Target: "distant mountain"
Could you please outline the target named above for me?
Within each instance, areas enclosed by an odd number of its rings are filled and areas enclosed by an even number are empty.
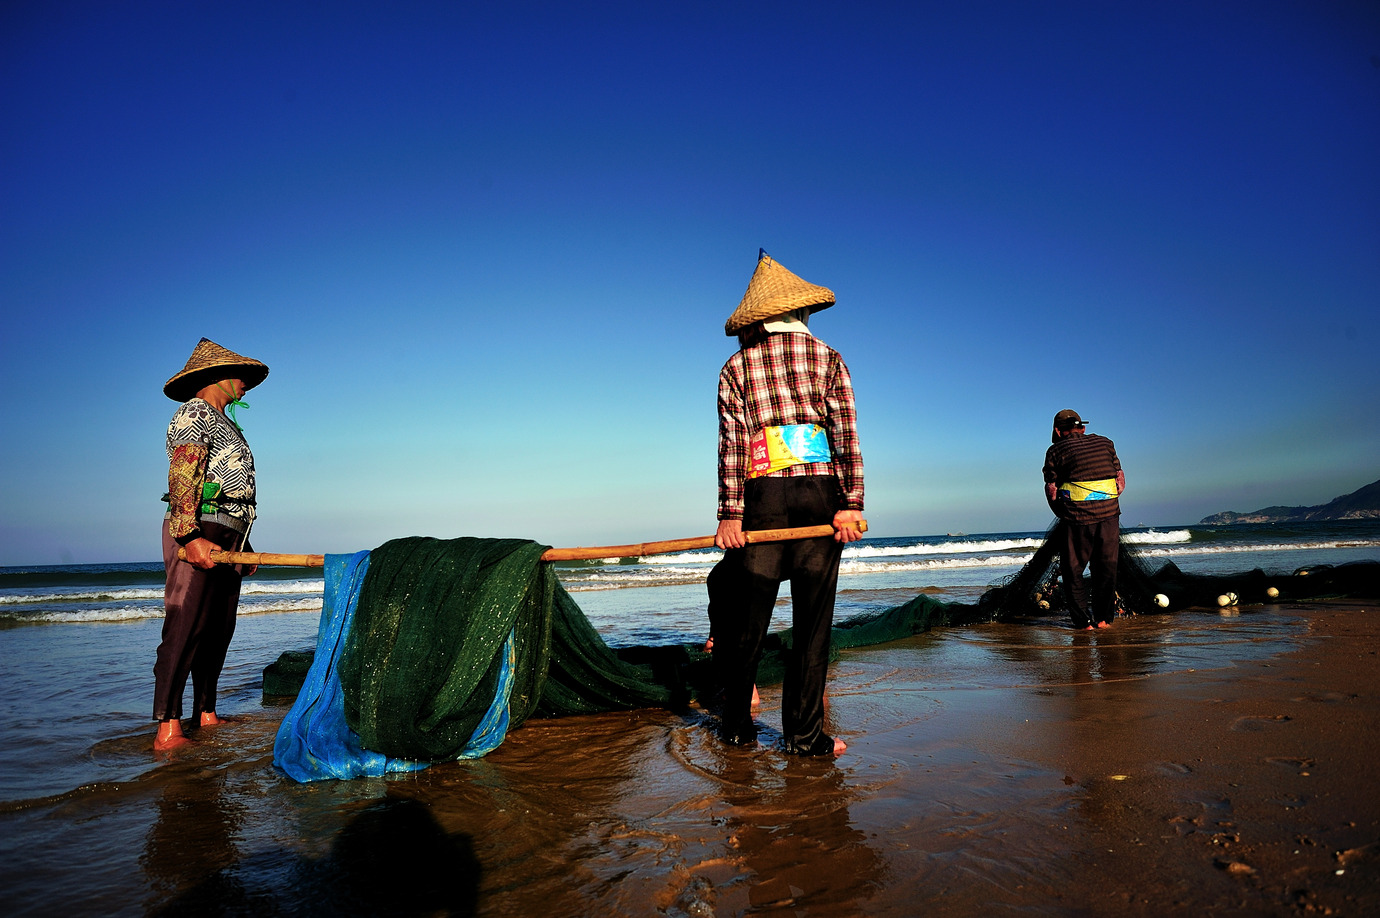
[[[1202,519],[1201,524],[1260,523],[1348,520],[1353,519],[1380,519],[1380,481],[1376,481],[1349,494],[1339,497],[1324,505],[1308,507],[1273,506],[1246,513],[1227,511],[1211,515]]]

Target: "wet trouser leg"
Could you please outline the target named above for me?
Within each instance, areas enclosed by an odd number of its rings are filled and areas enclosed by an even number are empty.
[[[1112,622],[1116,613],[1116,589],[1119,552],[1119,516],[1092,524],[1095,528],[1090,564],[1092,586],[1091,609],[1093,616],[1098,622]]]
[[[167,577],[165,585],[165,617],[154,667],[155,685],[153,719],[160,721],[182,717],[182,699],[189,674],[193,682],[193,715],[215,711],[218,681],[235,627],[235,617],[242,579],[235,565],[218,565],[208,572],[177,558],[178,543],[173,539],[165,519],[162,534],[162,544]],[[225,527],[206,523],[202,534],[219,547],[232,550],[238,546],[240,535]]]
[[[1062,528],[1064,538],[1060,548],[1060,571],[1066,605],[1073,623],[1076,627],[1083,628],[1093,624],[1088,611],[1087,589],[1082,574],[1088,562],[1091,549],[1089,532],[1086,525],[1067,521]]]
[[[714,640],[715,668],[724,691],[723,732],[728,741],[747,741],[756,734],[751,721],[750,698],[781,580],[792,581],[793,616],[792,649],[787,655],[782,714],[784,742],[788,752],[817,753],[826,740],[832,752],[832,739],[823,734],[823,699],[841,544],[829,538],[762,544],[728,551],[709,577],[709,612]],[[771,529],[831,523],[839,502],[837,481],[833,477],[814,476],[797,478],[758,478],[747,483],[744,522],[745,530]]]
[[[799,754],[833,753],[833,740],[823,732],[824,699],[839,565],[842,545],[830,538],[803,540],[794,545],[791,579],[793,614],[792,647],[788,655],[783,688],[782,729],[786,751]]]
[[[1117,562],[1119,550],[1119,516],[1104,520],[1086,523],[1067,522],[1063,527],[1064,539],[1060,547],[1060,568],[1067,606],[1074,625],[1084,628],[1094,622],[1109,622],[1114,618]],[[1082,573],[1091,563],[1092,603],[1090,612],[1088,592]]]
[[[717,683],[723,692],[722,735],[728,742],[746,744],[756,739],[756,727],[752,724],[751,699],[759,660],[779,586],[778,579],[750,572],[746,562],[747,548],[728,550],[707,578],[710,626],[714,641],[712,656]]]

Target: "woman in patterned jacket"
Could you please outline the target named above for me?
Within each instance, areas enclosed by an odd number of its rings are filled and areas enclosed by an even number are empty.
[[[202,337],[183,369],[164,384],[165,395],[181,403],[168,427],[169,488],[162,534],[163,555],[166,569],[165,618],[154,667],[155,687],[153,718],[159,723],[153,748],[166,751],[190,742],[181,725],[183,695],[189,674],[193,684],[193,717],[200,727],[213,726],[226,721],[216,713],[217,683],[233,633],[242,577],[255,569],[214,563],[209,556],[213,550],[248,550],[248,533],[255,516],[255,474],[252,454],[233,414],[243,395],[266,378],[269,368]],[[185,549],[185,561],[178,557],[179,547]]]

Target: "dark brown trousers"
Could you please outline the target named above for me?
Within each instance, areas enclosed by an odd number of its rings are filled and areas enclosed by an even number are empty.
[[[1087,523],[1064,522],[1064,540],[1060,547],[1060,569],[1066,603],[1074,624],[1080,628],[1096,622],[1111,622],[1116,614],[1116,586],[1119,549],[1119,515],[1105,520]],[[1092,586],[1091,611],[1089,607],[1088,592],[1082,572],[1090,566]]]
[[[755,734],[750,711],[751,695],[781,581],[790,580],[792,600],[792,634],[790,650],[786,654],[782,706],[782,732],[785,751],[797,754],[831,754],[834,741],[823,732],[823,707],[835,597],[842,545],[829,537],[786,542],[763,543],[727,551],[708,577],[709,615],[714,644],[715,669],[724,692],[723,729],[726,736],[748,739]],[[746,483],[744,530],[757,530],[829,524],[839,506],[839,484],[833,476],[811,476],[795,478],[757,478]]]
[[[236,613],[242,578],[237,565],[219,565],[209,572],[177,558],[178,544],[170,535],[168,520],[163,520],[162,545],[166,572],[165,597],[165,617],[154,667],[155,687],[153,719],[157,721],[181,718],[183,695],[189,674],[193,684],[193,716],[215,711],[218,681],[235,628]],[[238,549],[242,535],[228,528],[207,521],[202,528],[202,535],[225,551]]]

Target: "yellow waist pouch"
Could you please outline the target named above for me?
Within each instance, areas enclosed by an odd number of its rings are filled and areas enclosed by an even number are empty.
[[[827,434],[821,426],[815,424],[774,426],[763,428],[750,442],[751,465],[748,477],[756,477],[799,464],[828,462],[832,460]]]
[[[1063,483],[1058,485],[1058,497],[1076,502],[1114,499],[1118,497],[1117,483],[1115,478],[1101,480]]]

